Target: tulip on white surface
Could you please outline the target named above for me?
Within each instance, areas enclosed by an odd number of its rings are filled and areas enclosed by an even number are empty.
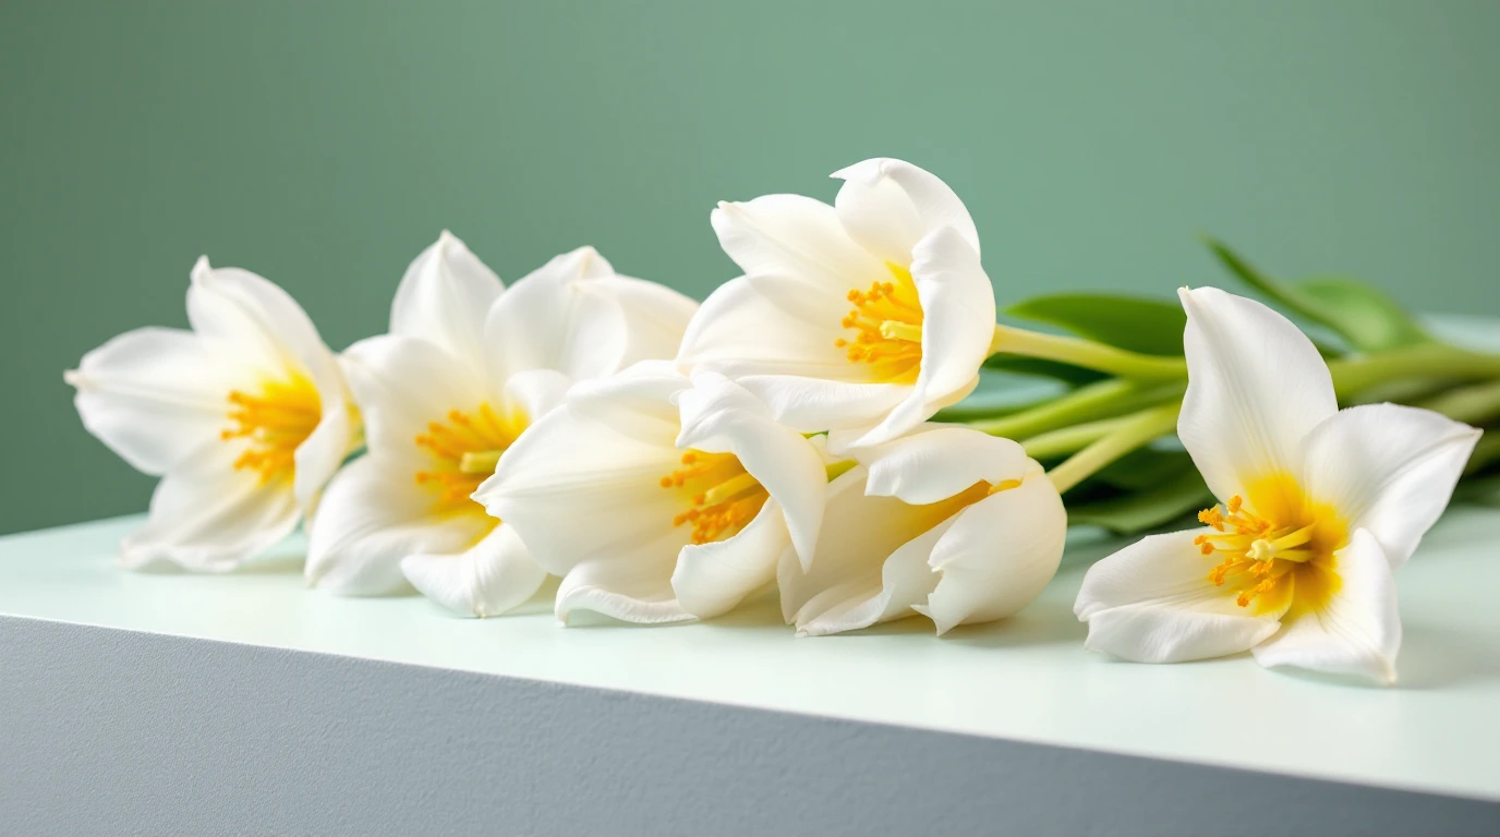
[[[153,495],[147,524],[122,541],[121,563],[133,569],[164,563],[192,570],[228,571],[292,533],[355,442],[357,426],[334,355],[325,346],[307,315],[285,291],[258,275],[236,268],[212,268],[205,256],[194,266],[186,302],[191,331],[150,327],[124,333],[87,354],[64,378],[77,389],[75,403],[85,427],[136,469],[162,478]]]
[[[1054,576],[1062,555],[1067,523],[1061,497],[1038,465],[1014,442],[965,428],[928,424],[898,439],[854,452],[860,465],[831,482],[822,533],[808,562],[782,559],[778,573],[784,617],[804,635],[823,635],[855,630],[920,613],[932,619],[939,635],[960,624],[979,623],[1007,617],[1031,602]]]
[[[568,395],[566,405],[536,423],[510,451],[474,497],[516,530],[548,571],[563,576],[554,607],[565,623],[573,610],[585,610],[636,623],[665,623],[720,615],[772,582],[782,553],[810,552],[819,532],[828,470],[816,443],[773,420],[764,405],[722,376],[702,372],[689,381],[667,363],[643,363],[614,377],[580,384]]]
[[[995,332],[993,289],[981,265],[978,235],[966,208],[943,180],[899,159],[871,159],[833,174],[844,181],[833,206],[796,195],[769,195],[743,203],[722,203],[711,218],[723,249],[746,273],[711,293],[690,326],[678,358],[685,368],[720,371],[766,402],[775,418],[803,432],[830,431],[830,446],[839,451],[851,444],[875,444],[895,437],[972,392]]]
[[[307,579],[315,587],[344,595],[378,595],[403,591],[409,584],[451,610],[474,616],[497,615],[527,600],[547,578],[512,527],[489,516],[470,496],[525,429],[557,405],[572,382],[610,374],[639,358],[670,357],[696,304],[661,285],[618,275],[597,251],[585,247],[557,257],[508,289],[458,238],[446,232],[414,261],[401,281],[392,306],[390,333],[356,343],[343,356],[350,386],[365,417],[368,454],[345,468],[330,484],[310,533]]]
[[[1180,292],[1189,319],[1184,342],[1190,381],[1177,431],[1209,487],[1224,502],[1200,514],[1204,528],[1149,537],[1095,564],[1086,575],[1074,612],[1089,625],[1088,647],[1141,662],[1175,662],[1250,651],[1265,666],[1287,665],[1393,682],[1401,635],[1393,574],[1410,556],[1443,509],[1481,432],[1431,411],[1384,403],[1338,410],[1329,371],[1311,341],[1288,320],[1259,303],[1210,288]]]

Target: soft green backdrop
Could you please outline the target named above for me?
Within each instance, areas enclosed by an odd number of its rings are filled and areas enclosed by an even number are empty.
[[[784,190],[832,198],[831,170],[871,155],[906,157],[944,176],[968,202],[984,238],[986,265],[1004,301],[1047,289],[1126,289],[1159,294],[1222,277],[1191,236],[1212,230],[1277,272],[1354,271],[1422,309],[1500,314],[1496,245],[1500,210],[1500,2],[1141,3],[855,2],[286,2],[6,2],[0,9],[0,218],[3,532],[144,509],[151,486],[81,430],[60,372],[112,334],[144,324],[182,325],[187,272],[200,253],[263,273],[292,291],[336,348],[383,328],[390,294],[408,260],[448,226],[509,280],[561,250],[592,242],[623,271],[665,282],[699,297],[734,274],[707,226],[713,202]]]

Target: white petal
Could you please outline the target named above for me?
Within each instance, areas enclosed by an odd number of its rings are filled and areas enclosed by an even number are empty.
[[[1352,529],[1367,528],[1380,544],[1394,570],[1406,562],[1426,532],[1444,511],[1481,431],[1431,411],[1390,404],[1356,406],[1337,413],[1313,429],[1303,445],[1303,485],[1312,498],[1332,505]]]
[[[567,401],[570,411],[581,418],[606,423],[614,430],[634,437],[651,445],[673,444],[664,440],[675,439],[679,429],[679,411],[675,403],[678,394],[691,385],[689,379],[678,372],[671,361],[642,361],[612,376],[581,381],[569,389]]]
[[[814,199],[793,195],[767,195],[742,203],[721,203],[711,216],[711,223],[725,252],[748,274],[779,274],[830,287],[841,294],[856,288],[865,289],[872,281],[889,279],[889,271],[878,257],[866,251],[848,236],[834,208]]]
[[[388,457],[426,457],[426,452],[415,446],[414,437],[426,431],[430,421],[445,421],[450,410],[472,411],[491,396],[482,379],[469,367],[438,346],[421,339],[396,335],[381,335],[358,342],[345,351],[343,359],[349,385],[361,410],[368,449]]]
[[[932,550],[930,565],[941,577],[924,605],[914,608],[934,620],[940,636],[956,625],[978,623],[1008,617],[1036,599],[1055,574],[1062,556],[1068,521],[1060,495],[1035,462],[1020,487],[1002,490],[962,510]]]
[[[733,453],[783,511],[791,537],[804,561],[810,559],[821,525],[827,474],[822,454],[800,433],[773,420],[764,404],[722,376],[704,372],[693,376],[694,387],[678,395],[683,427],[676,441],[678,448],[695,448],[714,453]]]
[[[777,569],[783,613],[788,622],[794,622],[801,633],[822,634],[856,629],[912,613],[910,605],[922,602],[938,580],[925,564],[951,513],[940,508],[913,506],[892,498],[868,496],[864,494],[865,468],[858,466],[830,482],[822,530],[808,569],[804,572],[790,552],[784,555]]]
[[[437,506],[433,491],[416,484],[413,473],[400,462],[384,461],[376,455],[359,458],[340,471],[330,482],[309,528],[306,579],[309,586],[337,594],[355,596],[384,595],[409,589],[401,570],[401,560],[414,554],[461,552],[482,537],[494,522],[476,505],[471,514],[454,514]]]
[[[1213,585],[1207,578],[1217,562],[1201,553],[1192,540],[1205,529],[1197,529],[1147,537],[1095,563],[1088,571],[1074,607],[1076,616],[1090,625],[1085,647],[1137,662],[1168,663],[1222,656],[1246,651],[1276,632],[1281,611],[1256,612],[1236,605],[1236,592]]]
[[[610,556],[599,555],[580,562],[569,571],[559,586],[555,607],[557,617],[566,624],[573,610],[586,610],[624,621],[643,624],[657,624],[691,620],[695,617],[677,602],[670,580],[677,558],[675,550],[661,548],[665,543],[656,543]]]
[[[851,362],[835,342],[844,334],[840,323],[849,312],[848,288],[815,286],[795,277],[768,274],[738,277],[722,285],[709,295],[689,324],[677,359],[688,370],[707,368],[735,377],[760,374],[792,375],[852,382],[871,381],[870,365]]]
[[[912,390],[908,385],[881,383],[851,383],[835,380],[786,375],[751,375],[735,378],[736,382],[766,404],[777,420],[801,432],[812,433],[834,430],[864,429],[890,412]],[[843,447],[830,444],[831,449],[842,451]]]
[[[929,504],[952,497],[982,481],[997,485],[1008,480],[1021,480],[1028,473],[1029,461],[1022,446],[1011,440],[993,436],[959,425],[923,424],[906,435],[876,446],[851,449],[850,454],[870,470],[866,494],[895,497],[914,505]]]
[[[661,581],[665,584],[679,550],[691,534],[671,521],[682,510],[680,494],[661,489],[660,479],[680,466],[681,453],[672,445],[677,429],[675,420],[659,423],[656,438],[632,435],[655,421],[632,411],[629,404],[595,403],[599,416],[580,416],[571,402],[535,422],[501,458],[495,473],[473,495],[492,514],[514,527],[545,569],[562,576],[581,561],[598,556],[610,557],[624,550],[670,540]]]
[[[497,383],[520,371],[542,368],[559,370],[576,381],[611,374],[639,360],[672,357],[697,304],[685,296],[657,284],[615,274],[609,263],[590,246],[558,256],[514,285],[493,308],[485,326],[490,375]]]
[[[1254,649],[1254,656],[1263,666],[1287,665],[1331,673],[1367,676],[1387,684],[1396,682],[1395,663],[1402,637],[1394,580],[1389,562],[1372,532],[1362,529],[1355,531],[1348,546],[1335,554],[1335,570],[1340,581],[1330,601],[1319,610],[1302,609],[1299,604],[1285,617],[1281,631]]]
[[[661,284],[631,277],[615,275],[594,280],[585,285],[588,292],[610,299],[618,311],[627,338],[622,356],[608,359],[606,368],[597,370],[576,370],[586,373],[607,374],[643,360],[672,358],[677,354],[685,332],[699,306],[695,300]]]
[[[322,399],[322,412],[319,423],[294,452],[294,493],[304,511],[315,508],[320,493],[350,452],[353,441],[354,425],[349,406],[340,393],[338,397]]]
[[[1179,292],[1188,320],[1183,342],[1190,377],[1178,423],[1178,433],[1212,492],[1223,500],[1243,492],[1248,481],[1281,473],[1294,474],[1300,470],[1297,458],[1304,436],[1338,410],[1330,374],[1312,342],[1289,320],[1259,302],[1209,287]]]
[[[135,569],[167,564],[191,570],[225,572],[280,542],[295,529],[301,514],[288,482],[282,478],[263,484],[257,471],[233,469],[241,448],[214,439],[185,459],[183,467],[168,474],[158,485],[152,497],[147,524],[124,539],[121,546],[121,565]]]
[[[903,401],[855,445],[877,444],[895,437],[936,413],[938,409],[963,397],[977,385],[980,367],[988,356],[995,326],[994,291],[974,249],[953,229],[944,227],[921,240],[915,249],[911,270],[924,311],[921,366],[918,378]]]
[[[339,390],[341,386],[337,364],[303,309],[280,287],[251,272],[236,268],[212,268],[204,256],[195,266],[187,299],[188,315],[194,331],[217,351],[229,354],[273,377],[284,377],[288,367],[306,374],[324,398]]]
[[[491,306],[504,289],[500,279],[460,240],[444,229],[437,241],[419,254],[405,272],[393,300],[390,319],[390,333],[423,339],[442,348],[458,359],[478,365],[483,357],[483,330],[485,318]]]
[[[944,227],[952,228],[978,254],[980,246],[976,228],[966,208],[950,187],[938,177],[912,164],[897,159],[878,158],[863,161],[833,174],[834,178],[846,181],[835,200],[839,218],[851,237],[882,258],[904,266],[909,263],[913,249],[922,237]]]
[[[144,328],[121,334],[85,355],[77,370],[66,373],[65,380],[78,390],[74,401],[85,427],[131,465],[148,474],[159,475],[173,468],[195,449],[195,443],[215,438],[228,424],[228,394],[236,385],[234,360],[211,352],[195,334],[174,329]]]
[[[771,498],[763,506],[755,518],[733,537],[704,544],[689,544],[681,549],[671,579],[671,585],[678,603],[686,611],[699,618],[707,619],[729,611],[751,594],[775,580],[778,559],[791,543],[780,506]]]
[[[456,612],[483,618],[501,614],[525,602],[539,590],[548,575],[532,558],[512,527],[500,523],[485,538],[468,550],[457,554],[416,554],[401,561],[401,568],[408,581],[427,597]]]
[[[505,401],[520,410],[531,422],[550,412],[563,403],[572,381],[563,373],[549,369],[534,369],[515,374],[506,383],[504,390]]]

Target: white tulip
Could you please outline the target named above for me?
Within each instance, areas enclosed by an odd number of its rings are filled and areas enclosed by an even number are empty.
[[[643,363],[613,377],[580,384],[571,391],[564,406],[536,423],[502,460],[496,472],[474,496],[518,532],[547,570],[563,576],[554,607],[561,621],[580,608],[637,623],[663,623],[720,615],[774,580],[778,558],[786,551],[810,553],[819,531],[828,470],[815,442],[773,420],[764,405],[722,376],[701,372],[689,382],[668,363]]]
[[[1444,507],[1481,432],[1430,411],[1384,403],[1338,410],[1329,371],[1311,341],[1289,321],[1260,303],[1207,287],[1179,294],[1189,317],[1184,342],[1190,380],[1177,431],[1210,489],[1225,502],[1199,514],[1205,528],[1149,537],[1095,564],[1086,575],[1074,612],[1090,625],[1087,647],[1141,662],[1176,662],[1251,651],[1262,666],[1286,665],[1393,681],[1401,634],[1393,574],[1410,556]]]
[[[711,218],[724,250],[746,273],[711,293],[689,327],[678,359],[685,369],[709,369],[723,373],[767,403],[776,419],[804,432],[830,431],[830,447],[837,451],[892,439],[972,392],[996,331],[993,288],[981,265],[978,235],[966,208],[948,186],[932,174],[899,160],[873,158],[833,174],[844,181],[833,206],[796,195],[769,195],[743,203],[722,203]]]
[[[1062,556],[1067,523],[1061,497],[1035,461],[1028,458],[1018,443],[961,427],[927,424],[898,439],[855,451],[860,465],[831,482],[822,533],[808,563],[783,558],[778,573],[784,617],[803,635],[823,635],[855,630],[920,613],[930,618],[940,635],[960,624],[985,622],[1009,616],[1031,602],[1054,576]]]
[[[357,418],[350,409],[338,365],[305,313],[286,292],[258,275],[236,268],[212,268],[205,256],[193,268],[186,306],[192,331],[150,327],[124,333],[84,356],[78,368],[64,375],[77,390],[75,404],[87,429],[138,470],[162,478],[153,495],[147,524],[123,540],[120,563],[133,569],[162,563],[202,571],[228,571],[291,533],[351,448],[357,433]]]
[[[330,484],[310,532],[307,580],[315,587],[343,595],[380,595],[407,589],[408,583],[447,608],[476,616],[497,615],[531,598],[546,577],[512,527],[491,517],[470,496],[524,431],[558,404],[572,382],[610,374],[639,358],[670,357],[696,304],[660,285],[618,275],[595,250],[585,247],[557,257],[508,289],[458,238],[446,232],[412,263],[395,293],[389,334],[361,341],[344,354],[349,383],[365,418],[369,453],[340,472]]]

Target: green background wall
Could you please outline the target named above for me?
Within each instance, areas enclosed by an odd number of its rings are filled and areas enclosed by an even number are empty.
[[[292,291],[336,348],[383,328],[390,295],[408,260],[448,226],[509,280],[561,250],[592,242],[624,272],[663,281],[698,297],[734,274],[707,226],[713,202],[784,190],[832,198],[827,172],[868,156],[902,156],[940,173],[966,198],[985,240],[986,264],[1003,301],[1052,288],[1133,290],[1158,294],[1221,277],[1191,235],[1212,230],[1278,273],[1353,272],[1381,283],[1406,303],[1429,310],[1500,314],[1495,241],[1500,224],[1500,5],[1494,2],[1064,3],[851,2],[410,2],[6,2],[0,9],[0,372],[3,376],[1,532],[145,509],[151,486],[81,430],[60,372],[112,334],[144,324],[182,325],[187,273],[198,254],[259,271]]]

